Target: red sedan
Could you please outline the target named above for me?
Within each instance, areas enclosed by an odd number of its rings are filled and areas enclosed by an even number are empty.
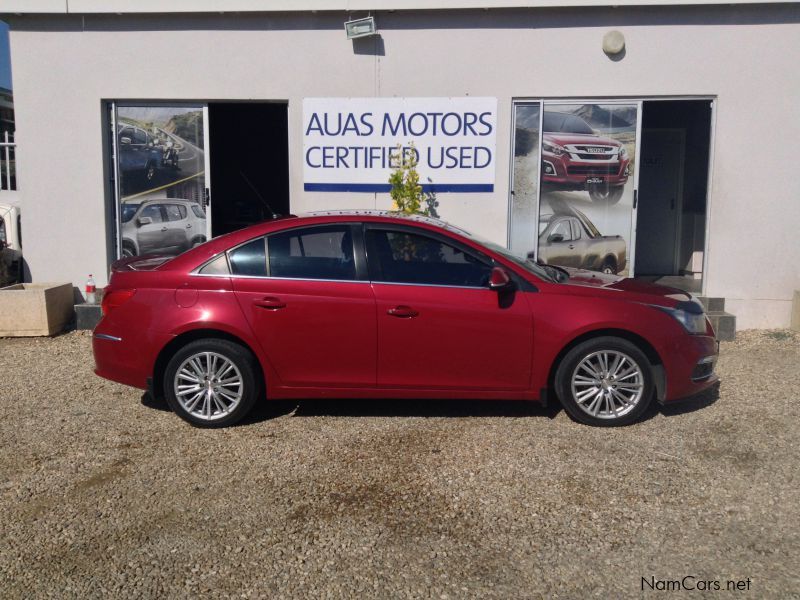
[[[683,292],[619,277],[536,265],[473,235],[433,219],[374,212],[326,212],[271,221],[217,238],[177,257],[133,257],[116,262],[103,299],[103,318],[94,331],[93,344],[97,375],[163,396],[178,415],[196,426],[219,427],[236,423],[262,398],[466,398],[531,400],[544,403],[557,398],[574,419],[592,425],[624,425],[639,418],[654,398],[665,403],[697,392],[714,384],[717,343],[701,305]]]

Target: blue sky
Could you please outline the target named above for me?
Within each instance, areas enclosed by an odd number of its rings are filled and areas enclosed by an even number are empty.
[[[0,21],[0,87],[11,88],[11,70],[9,53],[8,32],[8,27],[4,22]]]

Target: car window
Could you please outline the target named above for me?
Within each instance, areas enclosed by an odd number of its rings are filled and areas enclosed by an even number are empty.
[[[185,219],[187,214],[186,207],[182,205],[172,204],[165,205],[167,217],[167,221],[176,221],[180,220]]]
[[[145,217],[150,217],[154,223],[159,223],[163,221],[162,216],[161,209],[160,205],[155,204],[153,205],[149,205],[144,207],[141,212],[139,216],[140,218]]]
[[[200,274],[209,275],[228,275],[230,272],[226,255],[223,254],[205,265],[199,272]]]
[[[7,241],[6,228],[5,222],[1,217],[0,220],[0,250],[2,247],[2,243],[3,245]]]
[[[133,136],[132,143],[135,144],[147,144],[147,135],[144,131],[136,128],[133,132]]]
[[[488,283],[492,266],[455,246],[426,235],[403,231],[370,229],[367,233],[368,250],[371,262],[371,274],[374,281],[397,283],[472,287],[485,287]]]
[[[205,219],[205,215],[202,209],[199,205],[193,204],[191,207],[193,212],[197,218],[204,219]]]
[[[121,207],[120,217],[122,222],[125,223],[131,220],[141,205],[139,204],[128,204],[124,203]]]
[[[580,240],[582,236],[581,235],[581,230],[580,223],[575,219],[570,219],[570,221],[572,232],[572,240]]]
[[[236,248],[229,253],[230,266],[231,272],[235,275],[260,276],[267,276],[266,256],[264,238],[258,238]]]
[[[337,280],[357,280],[354,258],[352,234],[350,225],[334,225],[285,231],[268,236],[269,265],[270,275],[274,277]]]
[[[570,229],[569,220],[562,220],[555,225],[552,230],[548,237],[556,235],[562,235],[562,241],[569,241],[573,238]]]

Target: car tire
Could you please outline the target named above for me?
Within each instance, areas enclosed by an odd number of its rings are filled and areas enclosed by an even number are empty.
[[[597,203],[606,205],[608,206],[617,204],[621,198],[624,190],[624,186],[606,186],[601,184],[589,188],[589,194],[592,201]]]
[[[605,274],[612,274],[616,275],[618,272],[615,261],[611,257],[607,257],[603,262],[601,266],[600,271]]]
[[[628,425],[640,418],[650,404],[654,395],[654,379],[651,365],[647,357],[634,343],[621,338],[604,336],[588,340],[577,345],[566,354],[559,365],[555,375],[556,392],[566,412],[575,420],[591,426],[608,427]]]
[[[137,254],[136,249],[134,245],[128,242],[123,242],[122,247],[122,258],[130,258],[138,255]]]
[[[228,340],[209,338],[190,342],[175,353],[166,366],[163,383],[164,395],[171,409],[181,418],[194,426],[204,428],[219,428],[232,425],[244,418],[252,408],[261,392],[260,368],[257,359],[247,348]]]

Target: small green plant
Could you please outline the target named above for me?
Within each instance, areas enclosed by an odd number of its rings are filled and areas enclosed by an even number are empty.
[[[412,142],[405,148],[398,144],[396,151],[391,154],[391,159],[396,166],[389,179],[391,186],[390,194],[393,200],[393,209],[406,214],[419,214],[430,216],[430,211],[429,207],[423,208],[423,203],[427,198],[419,181],[419,175],[416,169],[418,162],[417,155]]]

